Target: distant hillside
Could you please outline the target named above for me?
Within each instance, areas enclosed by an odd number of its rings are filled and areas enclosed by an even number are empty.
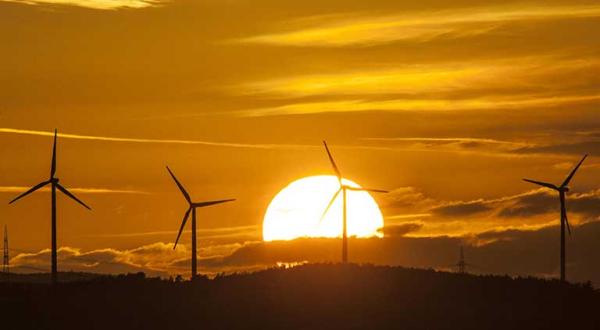
[[[12,325],[12,329],[319,329],[570,329],[576,326],[581,329],[600,328],[600,294],[590,286],[565,284],[559,282],[529,278],[515,279],[497,276],[477,276],[393,267],[347,265],[311,264],[288,269],[273,269],[247,274],[220,276],[212,280],[204,279],[180,282],[145,278],[142,274],[125,276],[102,276],[74,282],[62,283],[55,287],[37,283],[0,283],[2,323]]]

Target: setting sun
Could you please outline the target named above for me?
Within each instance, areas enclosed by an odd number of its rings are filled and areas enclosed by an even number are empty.
[[[263,226],[263,240],[267,241],[280,240],[289,240],[302,237],[342,237],[342,194],[338,195],[328,212],[321,218],[329,202],[339,188],[339,184],[336,176],[312,176],[303,178],[293,182],[279,192],[271,202],[265,214]],[[383,226],[383,217],[377,204],[368,192],[362,191],[348,191],[347,195],[348,221],[348,236],[365,237],[384,237],[380,230]],[[343,183],[351,187],[360,188],[358,184],[344,178]]]

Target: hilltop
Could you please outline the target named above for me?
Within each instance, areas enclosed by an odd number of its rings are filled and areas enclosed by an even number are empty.
[[[279,268],[244,274],[223,275],[212,279],[201,278],[194,281],[179,282],[145,277],[141,274],[125,276],[99,276],[77,281],[61,283],[55,287],[38,283],[0,283],[2,319],[3,324],[11,324],[16,329],[228,329],[234,328],[279,329],[373,329],[390,328],[413,329],[534,329],[571,328],[578,324],[582,329],[599,328],[600,316],[596,311],[600,303],[600,294],[589,285],[564,284],[554,280],[456,274],[430,270],[364,265],[310,264],[287,269]]]

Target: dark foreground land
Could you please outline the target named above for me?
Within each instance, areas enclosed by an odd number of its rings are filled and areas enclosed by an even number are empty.
[[[293,329],[587,329],[600,329],[600,294],[589,286],[564,284],[558,282],[535,279],[512,279],[508,277],[465,275],[390,267],[347,265],[306,265],[289,269],[273,269],[250,274],[222,276],[212,280],[200,279],[193,282],[177,282],[144,278],[142,274],[116,277],[101,277],[60,284],[53,288],[46,284],[24,283],[0,284],[0,328],[5,329]]]

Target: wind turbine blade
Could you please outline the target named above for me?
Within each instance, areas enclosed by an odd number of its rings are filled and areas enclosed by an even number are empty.
[[[53,149],[51,167],[50,178],[53,178],[55,174],[56,170],[56,154],[57,136],[57,129],[55,129],[54,136]]]
[[[57,183],[56,186],[59,190],[69,197],[89,210],[91,210],[91,208],[75,196],[64,187]]]
[[[538,185],[546,187],[554,190],[558,190],[558,187],[557,187],[553,184],[543,182],[527,179],[523,179],[524,181],[532,183]]]
[[[342,175],[334,160],[330,151],[328,148],[326,141],[323,141],[323,143],[325,147],[327,153],[332,166],[341,185],[341,183]]]
[[[342,190],[344,188],[340,188],[333,196],[329,203],[328,204],[326,208],[322,214],[320,218],[320,222],[322,222],[325,216],[328,212],[334,202],[339,194]]]
[[[175,250],[181,235],[184,227],[186,223],[190,213],[192,209],[192,207],[190,207],[186,212],[183,219],[181,226],[176,239],[173,250],[174,249]]]
[[[9,202],[9,204],[11,204],[25,196],[41,188],[50,183],[50,181],[45,181],[31,188],[27,191],[21,194]]]
[[[580,161],[572,171],[562,184],[561,187],[563,187],[567,186],[574,175],[588,155],[586,153]]]
[[[376,189],[364,188],[358,188],[347,186],[346,189],[354,191],[363,191],[379,193],[389,193],[389,191]]]
[[[192,206],[195,207],[205,207],[218,204],[234,201],[236,200],[234,199],[227,199],[225,200],[207,201],[206,202],[192,203]]]
[[[167,165],[167,167],[166,168],[177,185],[187,201],[191,204],[192,203],[191,200],[190,196],[183,186],[176,177]]]

